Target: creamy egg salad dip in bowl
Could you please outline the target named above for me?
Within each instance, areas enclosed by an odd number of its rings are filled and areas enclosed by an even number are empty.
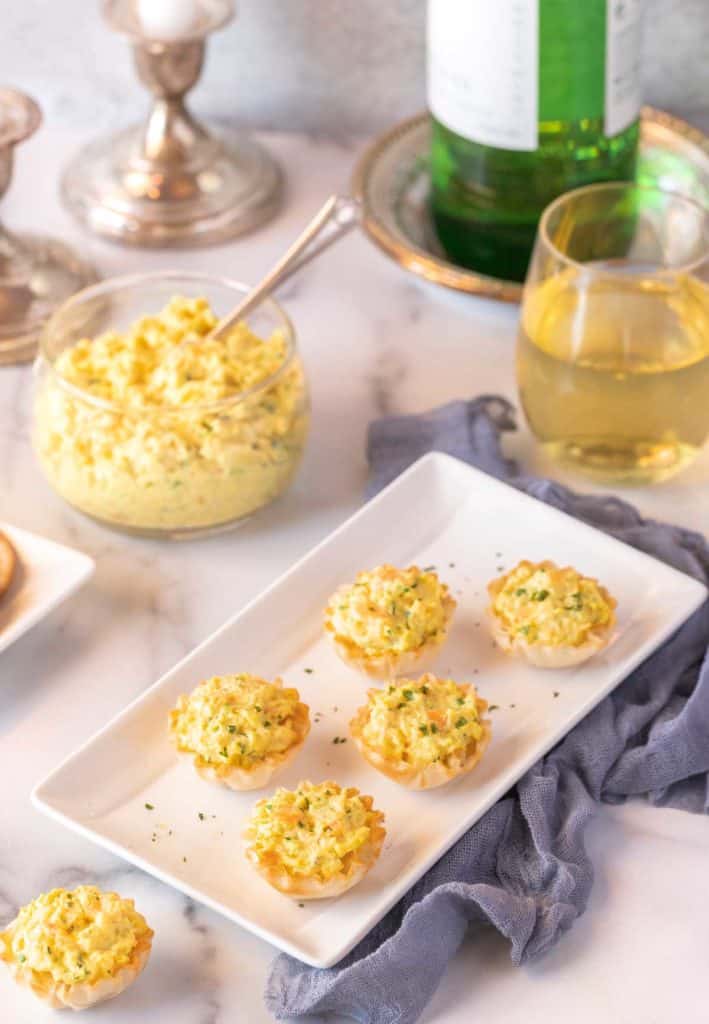
[[[50,318],[44,332],[38,364],[33,444],[42,469],[55,490],[74,507],[105,524],[133,533],[178,537],[222,529],[242,520],[280,496],[293,480],[305,446],[309,422],[307,385],[290,320],[275,302],[267,299],[245,322],[237,324],[223,339],[207,340],[207,335],[248,290],[246,286],[200,274],[156,273],[109,280],[76,294]]]
[[[17,916],[0,935],[0,959],[6,963],[17,983],[28,988],[52,1008],[83,1009],[118,995],[137,978],[147,962],[151,949],[153,933],[131,899],[125,899],[113,892],[106,892],[88,884],[72,890],[55,889],[41,895],[20,909]]]

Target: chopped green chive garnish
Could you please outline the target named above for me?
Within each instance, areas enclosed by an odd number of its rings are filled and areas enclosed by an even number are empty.
[[[406,701],[410,701],[414,699],[414,695],[413,690],[407,689],[402,691],[402,694]]]
[[[144,806],[146,807],[144,808],[150,811],[154,810],[154,805],[151,804],[146,802]]]
[[[462,716],[456,721],[455,726],[457,728],[461,728],[466,725],[468,720],[464,717]]]

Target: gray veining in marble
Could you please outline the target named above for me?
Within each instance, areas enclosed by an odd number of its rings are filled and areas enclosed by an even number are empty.
[[[240,0],[238,20],[212,41],[204,79],[195,95],[195,107],[202,112],[234,119],[246,125],[335,134],[372,131],[388,125],[424,106],[424,0]],[[99,123],[106,128],[136,116],[142,104],[125,43],[112,35],[100,21],[98,0],[26,0],[22,4],[4,0],[0,5],[0,56],[3,80],[33,92],[53,121],[92,129]],[[706,0],[646,0],[645,67],[646,101],[678,113],[690,114],[709,106],[709,4]]]

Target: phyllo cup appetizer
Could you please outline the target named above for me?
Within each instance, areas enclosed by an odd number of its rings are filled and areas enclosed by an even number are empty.
[[[547,668],[564,668],[580,664],[607,646],[614,633],[616,600],[596,579],[584,576],[571,567],[558,567],[554,562],[546,560],[538,563],[523,560],[514,569],[488,584],[490,600],[489,613],[495,640],[504,651],[521,656],[534,665]]]
[[[422,669],[431,663],[447,638],[448,629],[456,604],[447,587],[433,571],[420,570],[416,565],[402,570],[386,564],[368,571],[360,572],[353,583],[340,586],[330,599],[325,614],[325,628],[341,658],[349,665],[373,678],[385,680]]]
[[[488,703],[478,696],[473,685],[425,674],[417,680],[403,679],[387,687],[368,690],[368,703],[360,709],[350,724],[351,734],[360,752],[373,767],[401,785],[414,789],[427,789],[437,787],[471,771],[482,757],[491,737],[491,723],[484,715]]]
[[[310,728],[309,708],[300,699],[297,689],[284,687],[280,678],[270,682],[247,673],[233,675],[215,676],[199,684],[189,696],[182,695],[169,716],[170,732],[179,754],[191,760],[197,773],[204,779],[237,790],[261,789],[292,759],[304,743]]]
[[[55,889],[38,897],[19,911],[18,915],[0,935],[0,959],[6,962],[16,982],[28,988],[53,1009],[66,1008],[80,1010],[116,996],[135,980],[145,966],[150,953],[153,933],[131,899],[125,899],[112,892],[104,892],[93,886],[80,886],[74,890]]]
[[[339,896],[359,882],[379,858],[385,835],[383,814],[374,808],[372,798],[351,787],[342,787],[332,780],[316,784],[305,781],[292,791],[279,787],[272,796],[259,801],[245,830],[246,856],[261,876],[281,893],[304,900]]]

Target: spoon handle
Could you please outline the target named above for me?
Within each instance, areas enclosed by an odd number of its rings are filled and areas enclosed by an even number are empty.
[[[360,206],[358,201],[349,197],[332,194],[299,236],[257,286],[225,317],[216,326],[209,337],[218,338],[244,317],[275,289],[359,223],[360,219]]]

